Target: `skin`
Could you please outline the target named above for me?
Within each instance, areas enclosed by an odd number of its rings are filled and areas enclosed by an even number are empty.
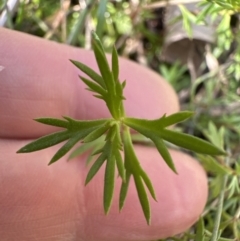
[[[67,59],[72,59],[81,61],[97,70],[92,52],[55,43],[17,32],[5,29],[0,29],[0,52],[1,60],[0,65],[4,67],[0,74],[0,205],[1,209],[0,222],[0,236],[2,241],[30,241],[34,240],[55,241],[145,241],[168,237],[183,232],[197,220],[205,205],[207,197],[207,181],[205,173],[199,164],[191,156],[175,151],[170,151],[177,168],[178,175],[174,174],[166,165],[156,150],[151,147],[135,146],[137,155],[143,167],[149,175],[155,189],[158,202],[150,199],[152,211],[151,226],[147,226],[141,209],[133,182],[131,182],[125,206],[120,214],[118,210],[118,197],[120,185],[120,180],[116,176],[116,188],[111,210],[108,216],[104,215],[102,202],[103,196],[103,187],[104,167],[85,188],[84,182],[88,169],[85,164],[86,154],[67,164],[67,156],[51,166],[46,166],[50,159],[61,145],[37,152],[28,154],[16,154],[17,150],[35,138],[51,132],[56,129],[35,122],[31,119],[39,117],[54,117],[69,116],[80,119],[95,119],[109,116],[107,108],[102,101],[92,97],[78,77],[79,71]],[[124,59],[120,59],[120,80],[127,80],[125,95],[126,99],[125,103],[127,115],[137,117],[153,119],[161,116],[165,113],[169,114],[180,110],[176,95],[170,86],[160,76],[146,68]]]

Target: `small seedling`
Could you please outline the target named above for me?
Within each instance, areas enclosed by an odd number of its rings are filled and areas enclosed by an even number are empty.
[[[89,120],[87,121],[76,120],[69,117],[63,117],[63,119],[47,118],[42,118],[36,119],[36,121],[48,125],[60,127],[64,129],[60,131],[44,136],[28,144],[20,149],[17,153],[25,153],[32,152],[47,148],[62,142],[67,141],[50,160],[49,164],[56,162],[73,148],[78,142],[82,141],[82,146],[77,150],[73,152],[71,156],[82,153],[86,149],[95,145],[88,145],[100,138],[102,145],[97,142],[100,147],[93,152],[92,155],[98,155],[94,163],[91,167],[86,178],[85,184],[89,183],[104,163],[106,163],[105,169],[104,188],[104,198],[103,203],[105,214],[109,212],[113,198],[115,178],[115,169],[117,169],[118,173],[122,180],[122,184],[119,199],[119,210],[123,208],[131,178],[134,180],[141,206],[145,217],[148,224],[150,224],[151,214],[148,196],[146,190],[147,189],[154,200],[156,200],[154,189],[150,179],[141,166],[135,153],[130,128],[131,128],[148,138],[152,140],[158,151],[167,164],[175,173],[177,172],[170,154],[163,140],[165,140],[183,148],[199,153],[213,155],[224,155],[224,151],[208,142],[193,136],[167,129],[170,126],[187,119],[194,114],[191,112],[179,112],[168,116],[164,115],[158,119],[152,120],[132,118],[125,115],[123,101],[125,100],[123,92],[126,82],[119,82],[119,68],[117,51],[113,47],[111,69],[108,63],[102,44],[97,35],[93,32],[93,48],[95,56],[101,75],[100,75],[84,64],[73,60],[71,62],[91,79],[79,76],[82,81],[88,86],[87,90],[92,91],[95,97],[104,100],[112,117],[108,119]]]

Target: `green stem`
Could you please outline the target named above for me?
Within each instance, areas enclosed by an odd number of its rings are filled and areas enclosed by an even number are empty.
[[[222,190],[220,194],[219,199],[217,210],[216,216],[215,218],[215,222],[212,234],[210,241],[217,241],[219,237],[219,230],[221,218],[223,207],[225,191],[228,178],[228,175],[225,175],[223,178],[221,190]],[[230,162],[229,161],[229,157],[226,157],[226,163]]]
[[[82,33],[85,24],[85,20],[87,16],[90,11],[92,6],[94,6],[94,2],[97,0],[89,0],[85,8],[81,11],[78,19],[76,23],[73,27],[69,35],[67,40],[67,44],[72,45],[76,44],[77,36]]]

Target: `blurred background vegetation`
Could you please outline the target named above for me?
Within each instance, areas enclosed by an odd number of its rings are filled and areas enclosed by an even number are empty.
[[[135,61],[152,69],[161,75],[171,84],[178,94],[182,110],[193,110],[196,117],[176,127],[183,131],[207,139],[216,145],[223,146],[230,153],[227,158],[214,158],[198,154],[198,159],[207,171],[209,180],[209,196],[207,206],[198,223],[183,234],[166,240],[219,240],[223,241],[231,240],[240,241],[240,96],[240,0],[215,0],[210,1],[198,0],[171,0],[167,1],[133,0],[0,0],[0,25],[47,39],[84,48],[91,49],[91,31],[95,30],[101,39],[107,52],[115,45],[120,55]]]

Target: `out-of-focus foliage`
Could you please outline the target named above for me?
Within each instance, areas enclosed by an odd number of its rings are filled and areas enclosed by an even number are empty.
[[[181,5],[176,5],[174,0],[169,1],[151,0],[142,0],[138,1],[128,0],[95,1],[91,0],[63,0],[59,1],[51,0],[21,0],[15,13],[10,16],[12,27],[20,31],[25,32],[58,42],[69,43],[76,46],[87,48],[91,48],[91,30],[97,30],[103,41],[104,47],[108,52],[115,43],[120,55],[133,60],[154,70],[165,77],[177,92],[181,102],[181,110],[190,109],[196,113],[194,119],[178,125],[179,130],[208,139],[216,144],[223,143],[230,153],[229,159],[209,158],[203,155],[197,157],[207,171],[209,183],[209,196],[207,205],[199,223],[180,236],[174,237],[168,240],[213,240],[217,232],[220,240],[240,240],[240,158],[240,37],[240,0],[235,0],[181,1]],[[169,18],[172,25],[179,23],[187,34],[183,36],[182,32],[178,35],[192,43],[197,42],[193,49],[193,53],[201,54],[200,63],[193,68],[193,57],[189,55],[186,62],[177,61],[171,62],[162,57],[167,44],[168,31],[171,26],[165,20]],[[196,42],[196,33],[197,26],[205,27],[210,31],[207,35],[212,37],[212,42],[206,42],[201,40],[204,45],[203,50],[198,48],[199,38]],[[176,17],[169,15],[169,9],[174,6],[179,9],[179,13]],[[218,211],[222,213],[219,226],[215,228],[219,220]],[[4,6],[0,0],[0,11],[3,12]],[[190,9],[188,4],[193,4],[194,10]],[[225,198],[219,204],[220,196]],[[181,44],[175,50],[182,48]],[[176,38],[172,43],[177,44]],[[228,177],[224,182],[224,176]]]
[[[215,3],[221,6],[223,10],[224,9],[230,10],[236,12],[240,12],[240,4],[239,0],[207,0],[210,2]]]

